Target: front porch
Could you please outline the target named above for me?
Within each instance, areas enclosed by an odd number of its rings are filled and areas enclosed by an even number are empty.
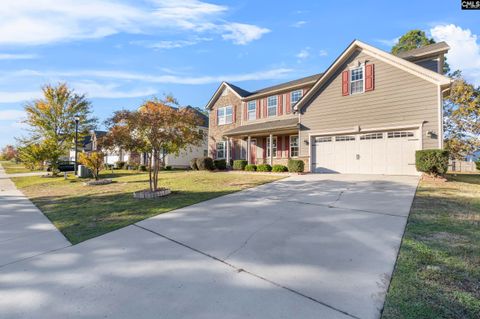
[[[297,158],[299,154],[298,119],[294,118],[286,120],[273,121],[241,126],[226,132],[224,135],[225,151],[224,157],[229,164],[233,160],[242,159],[247,160],[249,164],[268,164],[273,165],[278,164],[287,165],[289,158]]]

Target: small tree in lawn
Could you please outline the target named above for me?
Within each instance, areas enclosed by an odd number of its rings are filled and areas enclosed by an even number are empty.
[[[98,180],[100,171],[102,169],[104,161],[104,157],[103,153],[96,151],[97,152],[84,153],[80,153],[79,158],[79,162],[90,170],[95,180]]]
[[[170,153],[177,154],[181,151],[193,146],[199,146],[203,139],[203,134],[198,130],[198,126],[202,123],[202,119],[191,109],[187,108],[180,108],[176,107],[177,103],[173,97],[167,97],[163,100],[155,99],[146,102],[136,111],[124,111],[115,112],[112,118],[106,121],[110,129],[103,143],[103,147],[110,148],[121,148],[129,151],[148,154],[149,174],[149,187],[151,192],[158,190],[158,178],[161,163],[163,159],[162,155]]]

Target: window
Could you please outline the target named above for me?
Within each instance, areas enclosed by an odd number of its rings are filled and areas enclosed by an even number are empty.
[[[414,133],[409,131],[397,131],[393,132],[388,132],[388,138],[399,138],[410,137],[414,137]]]
[[[207,157],[208,155],[208,150],[204,150],[204,157]]]
[[[350,82],[351,94],[359,93],[363,93],[364,91],[364,73],[363,66],[353,69],[351,69],[350,76]]]
[[[219,159],[224,159],[226,154],[226,141],[221,141],[223,142],[218,142],[216,145],[216,158]]]
[[[267,98],[268,114],[269,118],[271,116],[276,116],[277,114],[277,106],[278,102],[277,100],[277,96],[272,96]]]
[[[256,118],[256,101],[250,101],[247,106],[248,116],[248,120],[255,120]]]
[[[276,157],[277,155],[277,138],[275,135],[273,138],[273,143],[272,147],[273,153],[273,157]],[[267,158],[270,157],[270,139],[271,138],[267,137],[267,148],[266,155],[267,153]]]
[[[291,91],[291,105],[294,106],[301,98],[303,94],[302,90]]]
[[[355,136],[348,135],[344,135],[342,136],[336,136],[335,139],[336,142],[349,141],[353,141],[355,140]]]
[[[315,137],[315,142],[320,143],[330,142],[332,141],[332,137],[317,137],[316,139]]]
[[[290,157],[297,157],[299,152],[298,137],[299,136],[290,136]]]
[[[379,139],[383,139],[383,133],[370,133],[372,134],[368,134],[362,135],[360,136],[360,140],[366,140]]]
[[[233,118],[232,106],[225,106],[227,107],[222,107],[217,109],[218,126],[219,125],[232,124]]]

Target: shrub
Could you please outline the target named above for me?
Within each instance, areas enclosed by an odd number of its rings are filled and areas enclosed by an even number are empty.
[[[166,167],[165,165],[165,170],[170,171],[172,170],[172,166],[168,165]]]
[[[197,158],[192,158],[190,161],[190,168],[193,170],[198,170],[197,162]]]
[[[480,170],[480,160],[479,160],[475,162],[476,166],[476,169],[479,170]]]
[[[140,165],[139,168],[140,171],[147,171],[147,169],[146,165]]]
[[[289,169],[285,166],[280,164],[277,164],[272,167],[272,172],[287,172],[288,170]]]
[[[423,172],[435,176],[441,175],[446,173],[448,169],[449,156],[449,152],[444,150],[438,149],[433,149],[429,150],[420,150],[416,151],[416,167],[418,171]]]
[[[118,169],[123,169],[125,167],[126,163],[125,161],[118,161],[115,163],[115,167]]]
[[[203,158],[199,158],[196,160],[196,164],[199,170],[213,170],[214,168],[214,163],[212,158],[208,157],[201,157]]]
[[[304,172],[304,162],[301,160],[289,159],[288,164],[288,171],[291,172]]]
[[[245,171],[255,171],[257,170],[257,166],[254,164],[247,164],[244,168]]]
[[[105,163],[104,165],[104,169],[108,170],[112,170],[114,167],[114,165],[113,164]]]
[[[257,171],[262,172],[269,172],[273,169],[272,168],[269,164],[261,164],[257,166]]]
[[[233,163],[233,169],[236,170],[244,170],[247,164],[248,164],[247,160],[235,160]]]
[[[214,164],[215,168],[219,169],[220,170],[225,170],[227,168],[226,161],[227,160],[221,159],[219,160],[214,160]]]
[[[103,158],[104,160],[104,156],[102,153],[98,152],[84,153],[83,152],[78,155],[80,155],[79,159],[79,163],[83,165],[90,170],[95,180],[99,180],[99,173],[101,169],[104,165]]]

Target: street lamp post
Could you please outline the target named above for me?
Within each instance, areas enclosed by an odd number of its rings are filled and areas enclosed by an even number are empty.
[[[75,164],[74,162],[75,175],[76,177],[78,170],[78,165],[77,161],[78,151],[78,126],[80,118],[77,114],[74,119],[75,119]]]

